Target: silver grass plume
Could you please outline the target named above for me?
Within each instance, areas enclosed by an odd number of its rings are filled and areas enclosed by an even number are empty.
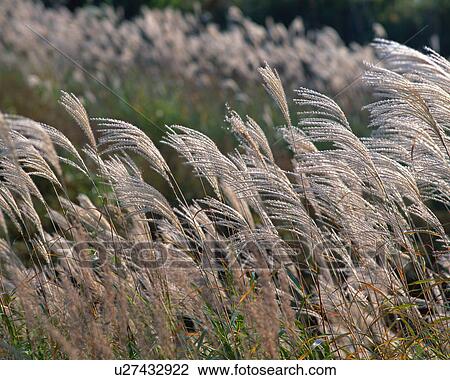
[[[94,149],[96,149],[96,143],[94,135],[92,131],[91,126],[89,121],[89,117],[84,107],[81,102],[74,94],[70,94],[66,92],[62,91],[62,95],[59,101],[60,103],[67,111],[77,123],[83,132],[86,136],[88,140],[89,145]]]
[[[101,128],[99,129],[100,135],[98,147],[102,149],[100,154],[105,154],[120,151],[131,151],[140,155],[145,158],[152,168],[169,182],[169,177],[170,169],[159,151],[148,136],[140,129],[128,123],[119,120],[109,119],[95,119]]]
[[[276,70],[271,68],[266,62],[265,66],[258,69],[259,72],[263,78],[264,84],[265,89],[270,95],[276,103],[280,109],[289,127],[293,126],[292,125],[285,93],[281,80]]]

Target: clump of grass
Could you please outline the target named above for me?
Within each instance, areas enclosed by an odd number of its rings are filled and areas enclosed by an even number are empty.
[[[385,60],[386,68],[369,67],[364,79],[380,99],[367,107],[373,132],[369,138],[358,138],[335,100],[303,87],[296,92],[297,113],[291,112],[279,74],[268,65],[260,69],[265,87],[287,123],[279,131],[291,150],[291,169],[281,169],[261,127],[252,119],[230,110],[225,118],[240,147],[228,155],[221,152],[211,138],[196,130],[176,125],[169,127],[162,142],[176,151],[191,167],[204,189],[204,197],[187,201],[169,164],[148,136],[134,126],[119,120],[90,118],[84,106],[74,95],[64,93],[60,101],[88,138],[88,143],[79,151],[61,131],[20,116],[0,115],[0,222],[1,350],[4,357],[55,358],[414,358],[446,358],[449,354],[449,302],[448,207],[450,202],[449,101],[450,64],[431,50],[425,55],[393,42],[379,41],[374,45]],[[75,200],[67,190],[64,172],[69,166],[91,183],[90,196],[81,193]],[[167,182],[173,203],[142,177],[143,164]],[[316,147],[326,141],[330,149],[320,150]]]

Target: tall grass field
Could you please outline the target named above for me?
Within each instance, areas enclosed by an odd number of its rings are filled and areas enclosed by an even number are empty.
[[[5,52],[0,67],[20,75],[1,90],[0,103],[7,108],[0,112],[0,357],[12,359],[448,359],[450,352],[450,214],[450,63],[428,47],[420,52],[390,40],[376,39],[371,46],[348,48],[330,28],[307,35],[298,18],[288,29],[279,25],[256,26],[235,9],[229,14],[235,26],[226,32],[175,11],[145,11],[139,19],[118,24],[110,7],[97,14],[87,8],[74,16],[63,10],[49,10],[35,3],[4,1],[0,45]],[[153,115],[131,103],[134,120],[119,120],[111,99],[100,101],[94,89],[121,94],[131,76],[162,83],[151,89],[154,106],[166,109],[157,96],[176,105],[166,123]],[[53,45],[52,35],[64,40],[64,51],[102,83],[92,88],[94,80],[47,45],[48,52],[36,43],[44,36]],[[197,117],[198,125],[179,125],[177,117],[189,108],[190,94],[204,104],[206,117]],[[23,117],[13,112],[6,101],[21,82]],[[41,118],[28,116],[35,113],[26,94],[48,99]],[[18,38],[25,31],[22,20],[35,32],[32,39]],[[226,125],[219,131],[203,127],[212,121]],[[70,83],[66,91],[54,92],[61,80]],[[185,86],[174,102],[169,89],[179,88]],[[57,128],[44,122],[48,116],[57,123]],[[177,22],[177,33],[164,33]],[[53,31],[39,26],[43,19],[50,25]],[[141,87],[137,78],[129,93]],[[333,72],[327,61],[338,65]],[[141,130],[138,122],[150,124]],[[122,45],[123,38],[135,43]]]

